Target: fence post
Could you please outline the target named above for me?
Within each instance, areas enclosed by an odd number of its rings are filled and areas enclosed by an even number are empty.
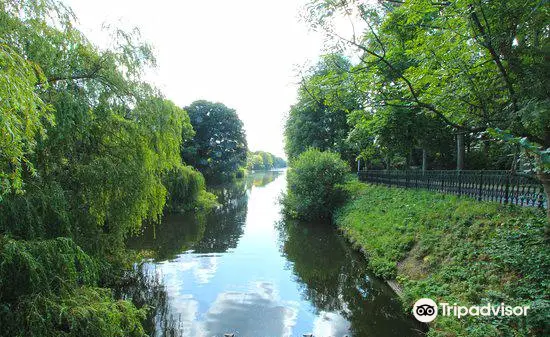
[[[509,202],[509,192],[511,176],[512,173],[511,172],[507,174],[506,178],[505,193],[504,204],[508,204]]]
[[[457,171],[457,177],[458,189],[458,193],[457,193],[460,197],[462,194],[462,181],[461,170]]]
[[[540,208],[544,208],[544,202],[543,204],[545,194],[544,187],[541,182],[541,185],[539,189],[538,198],[538,203],[537,207]],[[547,204],[547,207],[550,208],[550,200],[546,200]]]
[[[427,190],[430,190],[430,175],[427,175]]]
[[[406,173],[406,183],[405,187],[408,188],[409,186],[410,176],[409,172],[411,171],[409,170],[407,170]]]
[[[483,170],[481,170],[480,173],[479,181],[478,196],[477,200],[480,201],[482,200],[482,196],[483,182]]]

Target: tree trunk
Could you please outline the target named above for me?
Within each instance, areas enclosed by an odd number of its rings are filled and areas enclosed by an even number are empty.
[[[422,149],[422,171],[426,171],[428,168],[427,154],[427,150],[426,149]]]
[[[457,165],[456,169],[459,170],[463,170],[464,168],[464,156],[465,152],[464,143],[464,134],[457,134]]]
[[[546,196],[546,206],[547,220],[550,225],[550,173],[538,172],[538,177],[542,184],[543,185]]]

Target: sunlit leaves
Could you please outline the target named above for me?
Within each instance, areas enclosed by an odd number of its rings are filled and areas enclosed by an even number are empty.
[[[416,115],[429,119],[437,118],[449,127],[446,131],[454,133],[466,133],[476,137],[489,127],[506,129],[533,142],[549,147],[550,129],[548,98],[550,67],[547,61],[549,44],[548,18],[549,7],[539,0],[524,1],[520,0],[500,2],[459,0],[451,2],[436,2],[425,0],[396,2],[384,1],[368,4],[363,1],[335,1],[311,0],[308,8],[308,19],[314,27],[323,26],[329,36],[336,36],[358,50],[360,62],[355,66],[353,74],[355,89],[363,94],[367,113],[384,114],[397,108],[417,109]],[[360,13],[360,15],[350,16],[351,20],[360,20],[367,25],[360,38],[341,38],[328,22],[335,20],[343,13]],[[368,134],[378,136],[366,123],[360,129],[373,131]],[[360,133],[356,130],[351,133],[356,137]]]
[[[35,134],[45,132],[44,123],[52,123],[53,120],[49,106],[42,101],[35,91],[35,84],[43,78],[40,68],[31,62],[26,60],[13,49],[7,45],[0,42],[0,170],[0,200],[4,194],[14,191],[19,191],[23,190],[22,177],[22,171],[26,169],[34,173],[34,168],[28,157],[36,145]]]
[[[231,109],[220,103],[214,103],[201,100],[193,102],[190,106],[185,108],[189,115],[192,126],[196,133],[192,139],[183,144],[182,156],[185,163],[189,164],[197,168],[207,177],[228,177],[236,173],[239,168],[245,166],[248,149],[244,127],[235,110]]]
[[[322,57],[321,61],[304,75],[298,94],[298,101],[290,110],[285,126],[285,151],[291,160],[310,147],[337,152],[348,162],[353,162],[356,155],[353,151],[353,145],[347,141],[348,133],[350,128],[347,122],[347,114],[360,108],[362,104],[361,93],[355,90],[350,71],[351,64],[346,58],[338,54],[330,54]]]
[[[26,190],[24,195],[9,194],[1,205],[0,229],[25,238],[38,238],[53,235],[70,235],[87,250],[97,253],[115,254],[122,245],[127,234],[138,229],[145,220],[158,221],[164,207],[167,193],[162,181],[164,174],[181,165],[180,153],[181,143],[194,134],[186,112],[164,99],[158,91],[142,81],[141,77],[146,67],[155,64],[149,45],[142,43],[137,30],[126,32],[112,28],[112,47],[102,50],[90,43],[82,33],[74,28],[72,13],[57,1],[43,1],[3,2],[4,10],[0,15],[1,58],[0,86],[2,115],[0,121],[1,138],[0,177],[5,192]]]
[[[349,170],[348,164],[340,158],[339,154],[328,151],[321,151],[311,148],[301,153],[296,159],[291,162],[291,169],[288,173],[287,177],[288,187],[288,192],[283,199],[284,211],[292,217],[307,220],[330,219],[332,213],[343,200],[343,192],[339,185],[344,183],[346,179],[346,175]]]

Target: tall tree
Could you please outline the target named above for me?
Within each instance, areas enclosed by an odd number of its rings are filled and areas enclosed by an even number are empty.
[[[361,107],[360,97],[353,91],[348,90],[351,78],[348,72],[351,66],[350,61],[337,53],[324,56],[316,66],[311,68],[303,79],[298,92],[298,102],[290,110],[285,126],[285,150],[290,160],[312,147],[322,150],[330,150],[338,153],[349,163],[355,162],[356,152],[347,140],[350,128],[347,122],[347,114]]]
[[[231,109],[220,103],[215,103],[199,100],[184,108],[188,112],[195,134],[192,139],[184,143],[182,150],[182,157],[185,162],[195,167],[207,177],[228,177],[236,173],[239,168],[246,166],[247,150],[247,143],[244,127],[235,110]]]
[[[138,32],[114,31],[113,48],[101,50],[90,43],[82,33],[75,29],[71,12],[55,1],[2,1],[0,41],[21,66],[34,67],[24,94],[13,95],[21,85],[12,79],[12,70],[8,71],[9,80],[3,81],[7,86],[0,104],[11,104],[6,109],[2,108],[0,121],[1,135],[9,135],[4,130],[12,130],[15,141],[6,142],[10,151],[0,154],[0,174],[3,178],[3,186],[8,186],[5,177],[11,177],[13,188],[3,190],[3,199],[0,203],[0,232],[27,239],[69,236],[88,251],[110,253],[118,252],[129,232],[137,230],[144,220],[158,220],[163,210],[167,191],[161,180],[166,173],[181,164],[180,150],[183,134],[189,135],[193,130],[185,111],[161,97],[160,93],[140,79],[144,68],[155,63],[149,47],[140,40]],[[8,77],[0,76],[0,82]],[[55,25],[47,24],[54,19]]]
[[[548,15],[550,9],[543,0],[513,0],[501,2],[461,0],[436,2],[427,0],[411,1],[383,1],[369,5],[362,1],[341,1],[312,0],[309,10],[311,22],[339,40],[359,50],[364,85],[360,85],[367,98],[366,105],[371,107],[392,106],[418,110],[423,114],[436,117],[452,128],[454,133],[460,136],[487,137],[486,131],[497,131],[490,133],[510,142],[515,142],[534,155],[537,169],[548,194],[550,189],[550,79]],[[365,33],[349,38],[340,36],[329,24],[336,13],[356,16],[366,27]]]
[[[99,50],[76,28],[73,13],[56,0],[7,0],[0,3],[0,298],[2,335],[19,336],[123,336],[145,336],[140,321],[145,313],[126,301],[115,300],[110,289],[98,288],[100,277],[103,281],[112,262],[124,259],[124,240],[132,232],[138,230],[144,221],[157,221],[162,214],[167,194],[162,177],[181,166],[180,148],[183,134],[191,134],[192,128],[186,113],[141,80],[143,69],[155,63],[150,48],[140,40],[137,32],[114,31],[113,48]]]

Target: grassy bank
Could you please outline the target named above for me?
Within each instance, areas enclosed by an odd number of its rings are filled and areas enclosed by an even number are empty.
[[[497,304],[503,302],[509,305],[529,305],[531,309],[527,317],[477,317],[457,318],[439,317],[431,323],[429,336],[548,336],[550,317],[550,247],[548,236],[545,232],[546,222],[545,214],[541,211],[474,200],[431,192],[374,186],[352,181],[346,186],[351,198],[336,214],[335,221],[349,239],[366,253],[370,267],[376,274],[387,279],[396,279],[403,289],[404,307],[407,311],[418,298],[427,297],[440,302],[457,303],[461,305],[480,305],[489,302]]]

